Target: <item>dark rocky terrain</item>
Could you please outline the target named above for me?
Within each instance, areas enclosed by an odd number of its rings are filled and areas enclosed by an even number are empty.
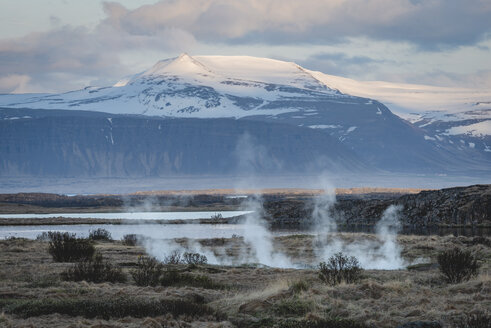
[[[427,227],[443,225],[460,225],[469,226],[476,225],[491,226],[491,185],[475,185],[467,187],[460,187],[428,191],[422,191],[418,194],[398,195],[382,197],[373,196],[368,198],[364,198],[357,196],[340,196],[331,208],[331,215],[337,220],[338,224],[347,226],[358,225],[374,225],[380,218],[385,210],[391,205],[398,205],[402,207],[400,219],[403,225],[409,227]],[[292,227],[301,226],[308,227],[311,223],[309,219],[315,205],[313,199],[307,200],[286,200],[266,202],[265,207],[272,225],[277,226]]]
[[[384,211],[391,205],[401,205],[400,219],[403,226],[414,228],[445,226],[491,226],[491,185],[474,185],[472,186],[423,191],[416,194],[409,193],[402,195],[398,192],[348,194],[344,193],[338,195],[336,201],[330,208],[330,214],[342,226],[373,226],[381,217]],[[151,202],[154,210],[231,210],[240,208],[243,198],[230,198],[223,194],[165,195],[148,195],[144,194],[122,195],[103,195],[71,196],[37,193],[20,193],[16,194],[0,194],[0,213],[31,213],[90,212],[123,211],[128,208],[138,208]],[[265,217],[273,228],[309,228],[312,223],[312,213],[317,198],[316,193],[280,193],[263,195]]]

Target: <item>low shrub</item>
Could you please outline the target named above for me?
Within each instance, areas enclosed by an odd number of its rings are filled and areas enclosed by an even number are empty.
[[[48,234],[49,241],[48,252],[52,256],[54,261],[59,262],[72,262],[90,258],[94,255],[95,249],[91,241],[87,239],[76,238],[75,234],[71,234],[66,232],[50,232]]]
[[[136,246],[138,243],[138,238],[136,234],[127,234],[123,236],[122,240],[121,240],[123,245],[128,246]]]
[[[198,253],[191,253],[188,252],[184,253],[182,258],[183,262],[187,264],[202,265],[207,263],[207,257]]]
[[[130,272],[135,282],[139,286],[156,286],[159,282],[160,277],[163,272],[163,265],[153,257],[140,256],[138,259],[137,267]]]
[[[324,282],[332,286],[333,286],[342,282],[351,283],[357,282],[361,278],[361,274],[363,270],[359,265],[358,261],[354,256],[349,257],[344,255],[340,252],[330,257],[327,262],[321,262],[319,265],[319,278]]]
[[[174,264],[172,265],[182,264],[183,262],[182,256],[180,252],[176,251],[173,251],[173,252],[165,257],[163,261],[164,264]]]
[[[136,318],[162,316],[169,313],[175,316],[183,315],[200,316],[206,316],[213,315],[218,319],[223,319],[214,310],[205,305],[186,300],[168,299],[155,300],[131,297],[123,298],[101,298],[79,299],[47,299],[25,300],[17,300],[4,308],[6,313],[13,314],[26,318],[57,313],[70,316],[81,316],[87,318],[101,317],[107,320],[111,318],[136,317]]]
[[[17,237],[12,235],[7,237],[6,236],[5,240],[10,241],[26,241],[29,239],[22,237]]]
[[[439,254],[437,258],[440,267],[440,271],[443,275],[448,283],[458,283],[469,280],[472,277],[478,275],[479,265],[476,258],[472,255],[470,251],[464,251],[458,248],[453,248],[453,249],[444,251]]]
[[[202,264],[206,264],[207,262],[207,257],[198,253],[184,252],[186,253],[182,254],[178,251],[176,250],[171,253],[164,258],[163,263],[166,264],[174,265],[183,264],[191,264],[195,265]]]
[[[99,228],[95,230],[91,230],[89,233],[89,239],[93,240],[102,241],[112,241],[112,237],[110,232],[107,230],[103,228]]]
[[[223,286],[214,282],[212,279],[205,275],[195,275],[187,273],[182,273],[175,270],[169,270],[165,271],[160,279],[160,284],[163,286],[180,286],[178,287],[187,286],[196,287],[208,289],[219,289],[223,288]]]
[[[217,220],[223,219],[223,215],[220,213],[216,213],[210,217],[212,218],[210,219]]]
[[[92,258],[83,260],[73,265],[74,266],[61,273],[62,280],[75,281],[85,281],[98,283],[103,282],[126,282],[126,277],[121,269],[104,260],[100,253],[98,253]]]
[[[48,232],[45,231],[41,233],[36,236],[36,240],[39,241],[49,241],[50,239]]]

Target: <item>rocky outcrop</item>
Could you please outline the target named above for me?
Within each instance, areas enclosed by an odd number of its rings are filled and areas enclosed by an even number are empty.
[[[338,224],[351,227],[356,226],[371,226],[375,225],[390,205],[401,205],[400,218],[403,227],[420,228],[443,226],[482,226],[491,227],[491,185],[474,185],[467,187],[460,187],[429,191],[423,191],[417,194],[409,194],[401,196],[397,194],[353,195],[342,195],[330,206],[329,214]],[[0,194],[0,204],[13,204],[42,206],[48,208],[65,207],[76,207],[80,210],[89,210],[96,207],[112,207],[116,208],[124,206],[137,208],[145,205],[150,199],[152,204],[158,207],[163,206],[172,206],[222,208],[219,206],[229,206],[228,209],[237,208],[243,200],[227,198],[223,195],[200,195],[178,196],[168,195],[150,196],[141,194],[131,195],[104,195],[70,196],[53,194],[33,193],[19,193],[17,194]],[[306,195],[301,196],[283,195],[276,194],[264,196],[265,217],[272,228],[310,228],[313,224],[313,212],[316,205],[316,196]],[[233,223],[241,218],[233,218]]]
[[[280,200],[278,201],[266,201],[264,204],[266,218],[272,227],[286,228],[291,227],[295,228],[299,227],[304,228],[308,228],[312,223],[312,219],[311,221],[313,207],[311,201],[301,200]]]
[[[339,199],[331,206],[329,214],[336,220],[338,224],[350,226],[359,225],[374,225],[381,217],[386,209],[391,205],[401,205],[400,220],[405,227],[429,227],[443,225],[456,225],[473,226],[478,225],[491,226],[491,185],[473,185],[475,186],[451,188],[431,191],[423,191],[417,194],[410,194],[402,196],[363,199],[355,196],[349,197],[345,196]],[[312,214],[316,203],[312,200],[297,200],[295,201],[274,201],[265,203],[265,207],[271,226],[282,227],[304,227],[312,224]]]
[[[491,224],[491,185],[475,185],[467,187],[451,188],[433,191],[423,191],[415,195],[405,195],[398,199],[397,203],[404,206],[403,215],[405,223],[410,224],[439,225],[437,224],[464,225]]]

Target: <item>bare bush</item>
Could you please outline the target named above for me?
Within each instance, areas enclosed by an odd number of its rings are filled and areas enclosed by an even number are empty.
[[[478,275],[479,265],[476,258],[472,255],[470,251],[464,251],[458,248],[453,248],[453,249],[441,252],[437,258],[441,273],[444,275],[445,279],[448,283],[458,283],[469,280],[472,277]]]
[[[98,253],[92,258],[83,260],[77,263],[72,267],[62,273],[62,277],[64,280],[75,281],[86,281],[98,283],[103,282],[126,282],[126,277],[121,269],[104,260],[100,253]]]
[[[349,257],[344,255],[340,252],[330,257],[327,262],[321,262],[319,265],[319,278],[326,283],[333,286],[342,282],[351,283],[357,282],[360,279],[361,273],[363,270],[359,265],[358,261],[354,256]]]
[[[156,286],[159,282],[160,277],[163,272],[163,265],[153,257],[140,256],[138,259],[137,268],[130,272],[135,282],[139,286]]]
[[[221,213],[216,213],[210,217],[212,218],[210,219],[217,220],[223,219],[223,217]]]
[[[36,236],[36,240],[39,241],[49,241],[50,239],[48,232],[45,231],[41,233]]]
[[[122,240],[121,240],[123,245],[128,246],[136,246],[138,243],[138,238],[136,234],[127,234],[123,236]]]
[[[110,232],[107,230],[103,228],[99,228],[95,230],[91,230],[89,233],[89,239],[93,240],[106,241],[112,241],[112,237]]]
[[[193,253],[187,252],[183,254],[183,262],[187,264],[202,265],[207,263],[207,257],[198,253]]]
[[[66,232],[50,232],[48,234],[49,242],[48,251],[50,255],[52,255],[54,261],[59,262],[71,262],[90,258],[94,255],[95,249],[90,240],[84,239],[76,238],[75,234],[71,234]]]
[[[164,258],[163,263],[168,264],[174,264],[174,265],[183,263],[183,261],[181,253],[177,251],[173,251],[172,253]]]

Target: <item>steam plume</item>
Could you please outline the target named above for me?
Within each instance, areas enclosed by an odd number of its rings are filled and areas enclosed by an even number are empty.
[[[244,240],[251,250],[251,256],[248,260],[253,259],[253,262],[257,262],[268,266],[281,267],[292,267],[291,261],[283,254],[277,251],[275,251],[273,243],[273,236],[264,220],[264,210],[261,197],[256,195],[244,202],[245,210],[253,211],[246,216],[244,235]]]

